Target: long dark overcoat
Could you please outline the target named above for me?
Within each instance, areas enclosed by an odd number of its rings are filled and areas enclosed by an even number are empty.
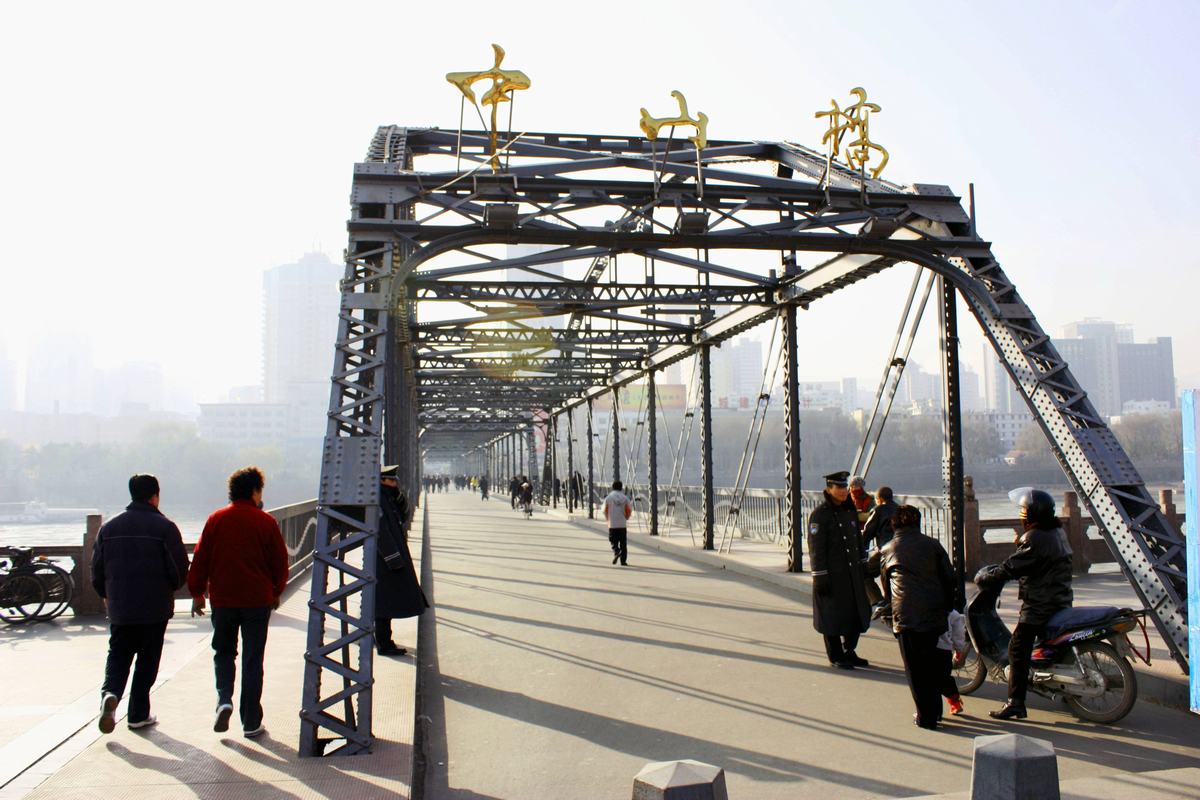
[[[419,615],[428,605],[417,578],[407,543],[407,505],[397,490],[386,486],[381,486],[380,504],[381,508],[377,555],[376,618],[405,618]]]
[[[864,632],[868,629],[871,611],[864,587],[865,560],[858,528],[856,507],[850,499],[838,505],[826,491],[824,502],[813,511],[809,520],[808,542],[813,579],[827,575],[831,591],[826,595],[813,594],[813,620],[815,629],[824,635],[841,636]]]

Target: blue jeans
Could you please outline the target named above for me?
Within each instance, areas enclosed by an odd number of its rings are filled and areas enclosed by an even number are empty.
[[[213,629],[212,645],[214,652],[214,665],[218,704],[232,704],[239,633],[242,641],[241,678],[239,712],[243,730],[250,731],[259,727],[263,719],[261,700],[263,681],[263,666],[271,609],[267,607],[255,608],[213,608],[211,614]]]

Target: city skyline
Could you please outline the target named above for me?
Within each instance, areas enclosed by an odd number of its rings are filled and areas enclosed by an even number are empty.
[[[615,19],[594,19],[567,44],[536,13],[461,34],[450,48],[432,41],[414,41],[403,92],[387,92],[363,74],[389,75],[391,63],[383,53],[367,52],[357,64],[310,58],[313,50],[356,35],[357,15],[292,18],[289,36],[270,36],[278,19],[268,8],[245,8],[232,29],[219,8],[182,26],[168,24],[148,5],[112,13],[82,4],[73,12],[77,25],[61,27],[50,8],[26,6],[5,10],[10,35],[0,61],[14,76],[11,106],[23,122],[0,131],[0,219],[13,235],[0,241],[5,291],[0,292],[0,337],[19,373],[47,334],[41,304],[46,243],[89,255],[55,263],[57,313],[91,346],[97,367],[161,363],[165,380],[193,384],[197,401],[221,401],[230,387],[258,384],[261,378],[259,290],[263,269],[316,249],[340,262],[351,168],[379,123],[457,126],[458,100],[443,75],[477,61],[495,39],[534,81],[515,109],[518,129],[637,133],[637,110],[681,89],[709,117],[711,137],[787,140],[819,147],[822,125],[813,112],[858,84],[883,106],[871,127],[891,153],[889,180],[947,184],[964,198],[974,183],[978,227],[1047,331],[1093,315],[1173,339],[1177,389],[1200,386],[1200,319],[1190,309],[1191,256],[1174,254],[1173,242],[1186,240],[1200,201],[1190,188],[1200,176],[1195,108],[1183,103],[1172,129],[1185,131],[1181,149],[1146,148],[1166,135],[1157,117],[1134,109],[1169,108],[1190,95],[1187,32],[1200,20],[1195,4],[1161,3],[1148,15],[1125,3],[1092,3],[1084,16],[1065,6],[928,4],[929,17],[885,8],[861,20],[825,6],[749,2],[747,15],[731,19],[722,59],[695,58],[706,22],[658,5],[644,9],[646,24],[632,29]],[[806,379],[876,381],[911,271],[899,266],[814,305],[799,317]],[[89,192],[103,186],[105,200],[65,225],[43,210],[61,206],[60,189],[82,182]],[[574,58],[583,47],[617,40],[653,59],[611,59],[601,71]],[[379,23],[439,27],[438,13],[367,3]],[[977,324],[961,313],[962,357],[976,372],[984,372]],[[74,161],[45,154],[74,152],[79,121],[85,119],[93,154],[83,179]],[[807,38],[805,68],[797,74],[787,52],[788,31],[818,28],[825,35]],[[938,363],[929,319],[912,358],[921,365]],[[1125,215],[1121,198],[1144,198],[1148,213]],[[679,34],[663,40],[652,32],[663,23]],[[210,43],[222,42],[225,57],[212,63]],[[129,220],[138,220],[138,246],[130,247]],[[1122,169],[1093,169],[1112,160],[1120,152]],[[184,162],[187,176],[157,166]],[[970,35],[981,28],[996,34],[979,42]],[[271,84],[271,103],[262,102],[264,80]],[[1047,147],[1047,135],[1073,147]],[[776,20],[765,32],[755,20]]]

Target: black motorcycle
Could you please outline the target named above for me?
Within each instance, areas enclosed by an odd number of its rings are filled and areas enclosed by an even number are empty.
[[[1138,691],[1135,672],[1129,660],[1134,651],[1127,634],[1140,626],[1145,636],[1144,612],[1112,607],[1074,607],[1057,612],[1048,622],[1046,637],[1034,646],[1030,671],[1029,689],[1045,697],[1064,700],[1075,716],[1086,721],[1111,724],[1127,715],[1135,703]],[[961,694],[969,694],[980,688],[986,678],[1008,685],[1008,647],[1012,634],[997,612],[999,597],[1005,581],[988,575],[986,566],[977,577],[978,591],[968,603],[967,612],[968,645],[965,653],[957,654],[953,668]]]

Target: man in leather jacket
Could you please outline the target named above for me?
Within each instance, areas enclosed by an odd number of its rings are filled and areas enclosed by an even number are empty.
[[[823,503],[810,514],[808,539],[813,581],[813,627],[824,636],[827,653],[831,665],[844,669],[869,666],[868,661],[857,656],[855,651],[860,635],[869,627],[870,609],[864,585],[865,557],[860,539],[856,509],[849,497],[848,472],[842,471],[825,476],[827,485]]]
[[[955,588],[954,574],[947,552],[937,540],[922,533],[920,529],[920,511],[912,506],[898,506],[893,518],[894,536],[881,548],[880,565],[884,599],[891,607],[893,629],[898,640],[907,678],[917,711],[913,721],[921,728],[936,729],[941,712],[941,692],[950,674],[951,652],[938,648],[938,638],[947,631],[949,614],[953,607]]]
[[[1028,488],[1014,491],[1010,495],[1020,508],[1024,531],[1019,539],[1016,552],[994,570],[993,575],[996,580],[1019,579],[1019,598],[1022,602],[1019,619],[1009,644],[1009,678],[1008,701],[1000,710],[989,712],[996,719],[1026,718],[1027,713],[1025,705],[1032,651],[1035,641],[1044,636],[1047,622],[1055,612],[1071,606],[1073,602],[1071,549],[1056,517],[1053,499],[1044,491]]]

